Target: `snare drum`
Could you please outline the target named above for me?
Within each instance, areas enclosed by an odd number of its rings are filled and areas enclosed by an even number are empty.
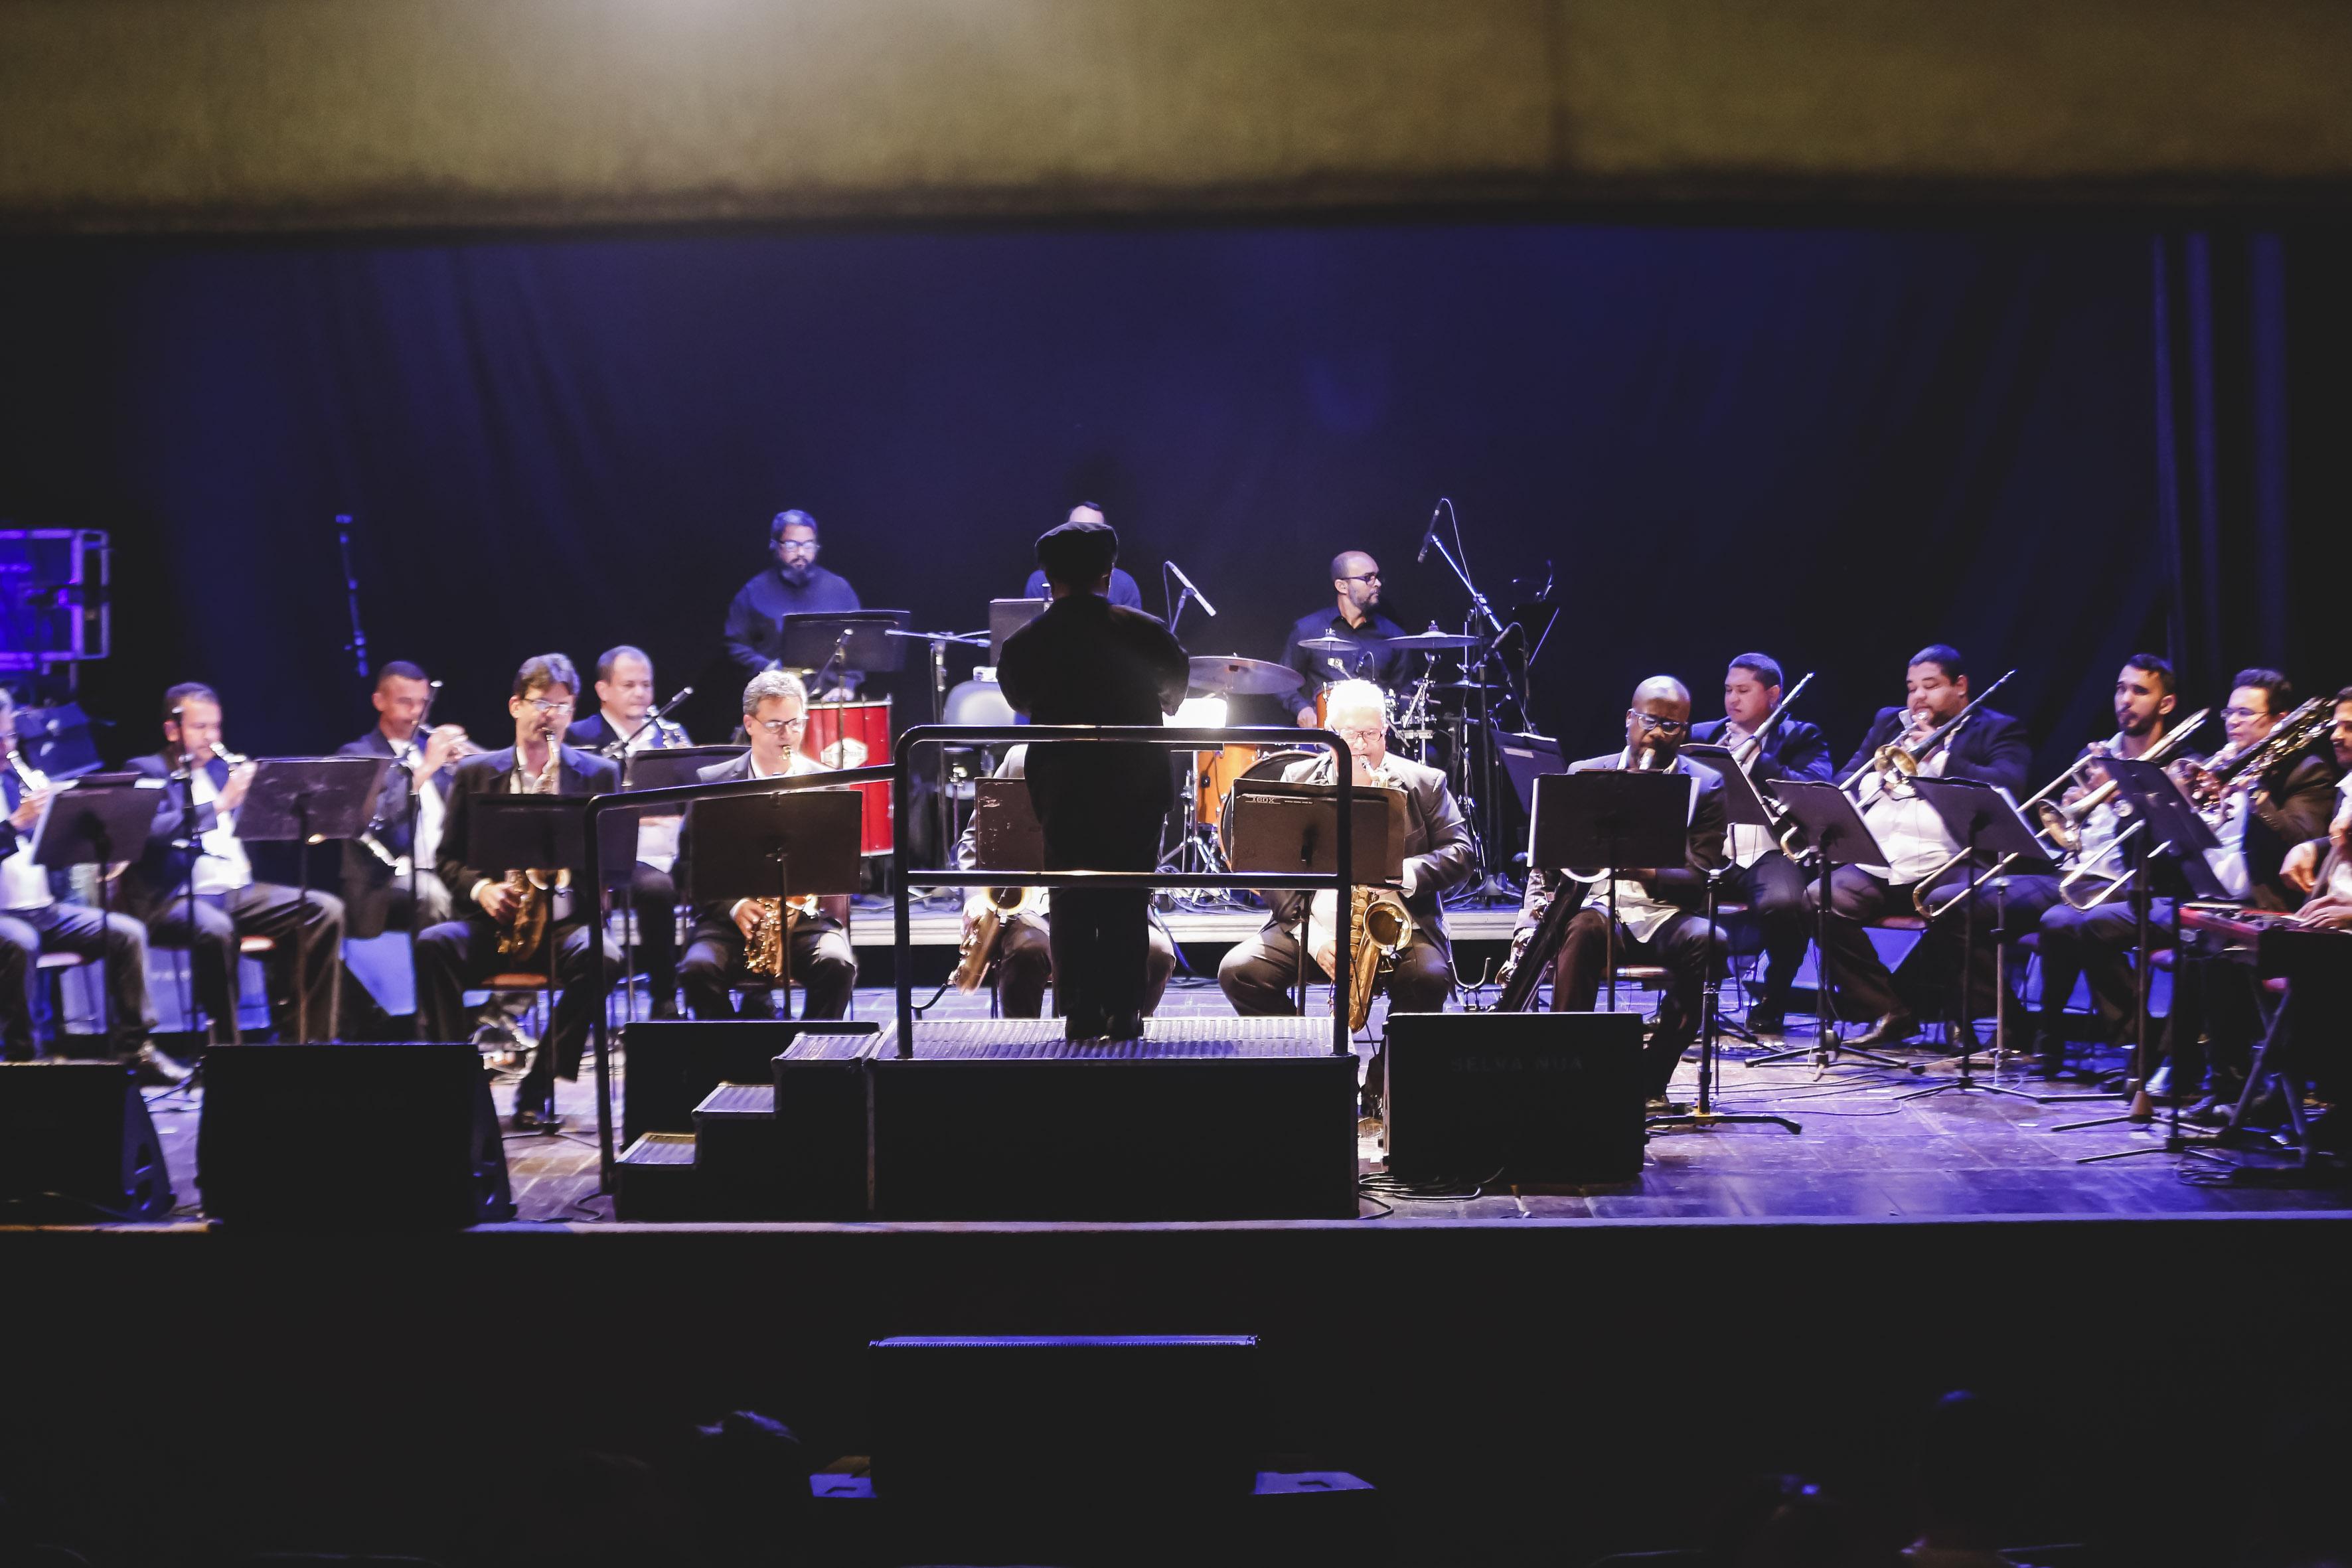
[[[892,756],[889,699],[835,704],[813,704],[806,710],[808,723],[799,742],[802,752],[826,768],[844,769],[888,764]],[[890,784],[885,780],[854,785],[863,796],[860,853],[867,856],[890,854],[893,847]]]

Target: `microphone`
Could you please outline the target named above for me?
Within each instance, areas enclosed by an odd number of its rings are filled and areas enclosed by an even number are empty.
[[[1218,613],[1192,582],[1171,559],[1164,563],[1168,569],[1200,605],[1208,615],[1213,618]]]
[[[1433,509],[1432,516],[1415,559],[1416,566],[1423,562],[1433,542],[1441,513],[1451,502],[1442,497],[1438,506]]]

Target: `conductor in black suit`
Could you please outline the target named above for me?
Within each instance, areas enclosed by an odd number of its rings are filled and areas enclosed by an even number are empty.
[[[555,1077],[576,1079],[586,1037],[603,996],[591,994],[592,940],[603,940],[607,980],[618,980],[621,952],[603,932],[595,889],[567,888],[541,893],[551,900],[544,938],[529,952],[499,953],[500,925],[512,915],[517,896],[501,876],[480,867],[472,851],[472,803],[485,795],[554,794],[577,799],[618,789],[615,764],[562,743],[579,684],[576,669],[565,656],[551,653],[528,659],[517,674],[509,704],[515,729],[515,744],[468,758],[457,767],[439,847],[439,872],[461,916],[425,931],[417,941],[420,1020],[429,1039],[459,1040],[468,1037],[462,992],[493,973],[545,972],[551,944],[556,984],[562,988],[547,1035],[517,1091],[514,1125],[529,1131],[561,1125],[553,1111]]]
[[[1722,900],[1747,903],[1759,926],[1767,961],[1762,985],[1745,1020],[1751,1030],[1777,1032],[1784,1026],[1788,994],[1811,938],[1804,871],[1780,848],[1768,829],[1747,824],[1730,825],[1725,847],[1733,866],[1718,886]],[[1725,719],[1693,725],[1692,742],[1738,750],[1782,700],[1782,667],[1762,653],[1744,653],[1730,662],[1724,683]],[[1772,727],[1746,767],[1749,777],[1759,783],[1773,780],[1828,781],[1832,763],[1826,739],[1818,726],[1788,715]]]
[[[1111,605],[1106,597],[1117,555],[1117,534],[1106,522],[1080,517],[1046,532],[1036,546],[1054,601],[1044,613],[1004,641],[998,675],[1005,700],[1040,724],[1151,726],[1176,711],[1190,684],[1186,653],[1162,623],[1144,612]],[[1172,794],[1166,750],[1156,745],[1091,742],[1037,743],[1029,750],[1027,774],[1048,871],[1080,869],[1148,871],[1154,868]],[[1148,892],[1142,889],[1055,889],[1051,939],[1057,996],[1069,1039],[1139,1037],[1148,983]]]
[[[1989,1012],[1997,958],[1991,935],[1994,898],[1989,889],[1930,927],[1905,963],[1899,981],[1877,955],[1864,925],[1889,914],[1915,916],[1915,889],[1932,876],[1932,897],[1940,904],[1980,873],[1965,863],[1937,870],[1961,849],[1932,806],[1898,785],[1891,792],[1876,772],[1864,775],[1850,792],[1890,863],[1881,866],[1840,865],[1828,892],[1830,917],[1825,923],[1829,963],[1843,1017],[1874,1019],[1871,1028],[1850,1043],[1862,1047],[1905,1043],[1916,1034],[1917,1016],[1958,980],[1966,921],[1975,922],[1974,967],[1964,1000],[1968,1017]],[[1889,742],[1914,744],[1958,716],[1969,701],[1969,680],[1959,652],[1947,645],[1931,645],[1913,657],[1906,670],[1906,704],[1883,710],[1839,778],[1852,777]],[[2032,748],[2021,720],[1984,707],[1921,762],[1917,773],[1924,777],[1975,780],[2006,788],[2015,799],[2024,796]],[[2008,919],[2011,931],[2032,930],[2040,911],[2009,899]],[[1819,881],[1809,890],[1809,905],[1818,905],[1824,889]]]

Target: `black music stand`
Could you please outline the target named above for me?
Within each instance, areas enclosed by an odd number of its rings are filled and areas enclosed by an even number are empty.
[[[1043,613],[1050,602],[1042,598],[1018,598],[1014,599],[991,599],[989,609],[989,630],[990,665],[993,667],[1001,663],[1003,643],[1015,632]]]
[[[974,866],[983,870],[1044,871],[1043,833],[1025,778],[986,777],[975,781],[975,807],[972,822]]]
[[[2135,971],[2137,1021],[2132,1099],[2125,1114],[2057,1125],[2053,1131],[2069,1131],[2107,1125],[2150,1126],[2157,1118],[2148,1092],[2153,879],[2159,858],[2169,858],[2198,899],[2220,899],[2227,894],[2205,857],[2221,847],[2217,837],[2161,765],[2140,759],[2108,757],[2101,764],[2116,785],[2116,800],[2130,805],[2135,864],[2132,893],[2137,946]],[[2164,1140],[2149,1146],[2079,1158],[2081,1163],[2102,1163],[2152,1153],[2175,1153],[2229,1165],[2231,1162],[2203,1148],[2182,1132],[2177,1093]],[[2174,952],[2181,954],[2176,914]]]
[[[369,826],[386,770],[383,759],[373,757],[260,758],[236,816],[235,837],[245,842],[292,842],[298,846],[299,916],[295,933],[293,974],[296,988],[298,1040],[308,1044],[310,850],[313,842],[358,838]]]
[[[136,784],[94,784],[82,780],[58,784],[35,830],[32,863],[50,871],[82,864],[95,864],[102,914],[110,919],[113,881],[105,869],[112,861],[138,859],[167,794],[163,780],[144,780]],[[107,984],[94,986],[100,1040],[107,1037]]]
[[[1528,868],[1601,868],[1606,871],[1605,1011],[1616,1011],[1617,867],[1686,867],[1694,779],[1685,773],[1616,769],[1548,774],[1535,780],[1529,835]]]
[[[1748,1066],[1764,1065],[1811,1056],[1818,1068],[1827,1069],[1838,1056],[1850,1055],[1885,1068],[1921,1072],[1923,1065],[1904,1063],[1881,1054],[1848,1047],[1837,1033],[1827,931],[1835,870],[1841,865],[1885,865],[1887,858],[1864,821],[1852,798],[1834,782],[1781,779],[1773,783],[1774,795],[1808,837],[1820,870],[1815,897],[1816,997],[1817,1039],[1811,1047],[1795,1047],[1748,1058]]]
[[[1730,750],[1718,745],[1683,745],[1678,754],[1708,767],[1722,777],[1727,828],[1735,826],[1758,826],[1777,840],[1780,827],[1748,773],[1737,763]],[[1747,1026],[1721,1021],[1717,1008],[1717,1031],[1731,1033],[1751,1047],[1762,1044]],[[1729,873],[1727,868],[1709,875],[1708,893],[1711,905],[1716,899],[1717,878]]]
[[[1266,781],[1236,783],[1226,814],[1233,833],[1229,867],[1235,872],[1330,874],[1339,870],[1336,845],[1339,819],[1336,784]],[[1351,862],[1349,884],[1394,888],[1401,885],[1406,826],[1403,793],[1374,784],[1351,788]],[[1311,894],[1296,908],[1297,1008],[1306,1013]],[[1334,991],[1334,1010],[1344,1014],[1349,1003]]]
[[[1973,1048],[1978,1042],[1970,1003],[1976,923],[1963,906],[1973,900],[1980,858],[1995,863],[2009,856],[2046,868],[2048,861],[2044,847],[2012,800],[1993,785],[1976,780],[1914,777],[1911,788],[1936,812],[1948,834],[1966,847],[1961,864],[1969,877],[1961,894],[1937,909],[1928,924],[1949,911],[1963,922],[1960,974],[1953,1016],[1963,1045],[1958,1075],[1950,1080],[1896,1097],[1900,1100],[1929,1097],[1951,1089],[1977,1089],[2039,1101],[2040,1095],[1977,1079],[1973,1073]],[[1996,902],[1995,1063],[2005,1052],[2009,997],[2007,979],[2006,875],[1993,878]]]
[[[634,981],[637,927],[632,889],[637,856],[638,829],[647,817],[682,815],[682,810],[608,810],[599,816],[599,861],[606,891],[616,895],[618,905],[628,912],[624,923],[626,1016],[635,1021]],[[742,756],[746,748],[740,744],[647,748],[627,753],[621,762],[622,790],[625,793],[699,783],[699,770]]]
[[[741,899],[779,898],[786,909],[780,935],[787,1012],[792,980],[789,900],[799,894],[835,895],[856,892],[861,868],[862,795],[851,789],[806,788],[708,798],[694,805],[691,878],[698,902],[730,904]]]
[[[587,897],[593,922],[596,907],[594,891],[583,888],[586,854],[585,798],[546,795],[481,795],[471,800],[468,854],[476,867],[488,876],[500,879],[516,870],[565,871],[575,897]],[[551,1022],[557,952],[553,902],[555,889],[550,888],[550,918],[544,940],[544,995]],[[560,1130],[551,1121],[545,1131],[552,1136]],[[539,1049],[552,1048],[543,1037]]]
[[[782,649],[777,662],[786,667],[810,669],[818,685],[835,665],[863,673],[889,673],[902,668],[905,650],[903,639],[891,634],[909,631],[912,613],[903,610],[862,610],[844,612],[791,614],[781,617]]]

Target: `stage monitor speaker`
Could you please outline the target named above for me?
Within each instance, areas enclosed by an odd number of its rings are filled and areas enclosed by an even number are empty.
[[[167,1217],[176,1202],[154,1127],[131,1073],[117,1061],[0,1063],[0,1217],[73,1223],[110,1219],[159,1220]]]
[[[1633,1180],[1640,1173],[1644,1151],[1644,1101],[1640,1071],[1643,1020],[1639,1013],[1555,1013],[1391,1014],[1388,1026],[1385,1110],[1387,1169],[1407,1179],[1482,1179],[1496,1173],[1519,1182],[1606,1183]]]
[[[501,1131],[479,1056],[470,1043],[404,1042],[215,1046],[205,1056],[205,1105],[199,1129],[197,1180],[207,1215],[235,1225],[293,1226],[329,1223],[396,1228],[460,1227],[510,1219],[514,1213]]]
[[[720,1083],[763,1084],[773,1081],[772,1063],[810,1028],[824,1034],[876,1034],[879,1026],[874,1022],[780,1020],[704,1021],[664,1020],[630,1023],[621,1031],[626,1056],[626,1084],[622,1106],[624,1147],[650,1132],[687,1133],[696,1131],[695,1110]]]

